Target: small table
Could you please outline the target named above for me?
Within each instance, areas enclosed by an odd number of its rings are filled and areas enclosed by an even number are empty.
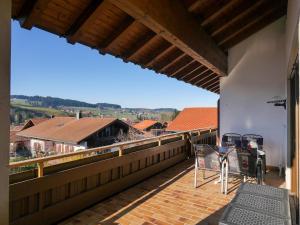
[[[246,183],[242,183],[234,198],[225,210],[219,222],[219,225],[255,225],[259,224],[274,225],[291,225],[291,218],[289,202],[289,195],[287,189],[276,188],[271,186]]]

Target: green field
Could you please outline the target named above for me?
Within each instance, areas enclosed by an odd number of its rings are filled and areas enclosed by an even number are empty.
[[[42,112],[49,115],[49,116],[54,115],[67,115],[67,113],[63,111],[56,109],[50,108],[38,107],[27,105],[12,103],[11,105],[17,108],[30,110],[33,111]]]
[[[29,101],[25,99],[21,99],[11,98],[11,123],[15,124],[19,124],[29,119],[37,117],[51,117],[52,115],[57,116],[75,116],[76,112],[80,110],[84,117],[94,117],[99,116],[108,117],[112,117],[120,119],[127,119],[133,121],[137,121],[147,119],[151,119],[161,121],[171,121],[174,115],[174,111],[170,110],[160,110],[141,108],[107,108],[77,107],[73,107],[59,106],[54,108],[50,107],[42,107],[42,102],[34,101]]]

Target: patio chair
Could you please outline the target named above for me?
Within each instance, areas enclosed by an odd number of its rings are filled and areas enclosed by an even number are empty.
[[[242,136],[240,134],[236,133],[225,133],[222,137],[222,141],[221,145],[224,147],[230,146],[234,146],[239,149],[241,148],[242,140]]]
[[[205,178],[205,170],[214,171],[220,171],[220,164],[218,155],[216,150],[215,147],[207,144],[194,144],[193,147],[195,155],[195,167],[194,186],[196,189],[197,185],[197,174],[200,169],[201,169],[203,178]]]
[[[257,179],[258,183],[262,183],[264,178],[264,174],[266,174],[266,156],[263,147],[263,138],[261,135],[251,134],[246,134],[242,136],[242,150],[247,151],[251,154],[249,158],[249,162],[254,165],[252,165],[252,170],[249,170],[250,174]]]

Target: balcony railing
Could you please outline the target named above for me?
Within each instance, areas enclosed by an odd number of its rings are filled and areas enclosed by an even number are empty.
[[[24,161],[12,163],[8,166],[12,169],[37,164],[37,168],[27,171],[10,175],[10,218],[11,224],[50,224],[54,223],[112,195],[186,159],[187,155],[191,154],[191,143],[199,143],[216,144],[216,129],[202,129],[165,135],[157,137],[134,141],[119,143],[112,145],[65,154],[33,159]],[[103,153],[109,149],[118,149],[118,151]],[[49,164],[54,161],[61,163],[53,165]]]

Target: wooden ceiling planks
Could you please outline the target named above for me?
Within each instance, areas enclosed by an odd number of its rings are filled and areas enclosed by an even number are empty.
[[[199,40],[194,38],[200,33],[191,38],[193,44],[184,39],[187,46],[178,45],[176,38],[183,39],[177,31],[171,32],[171,36],[165,34],[171,31],[170,24],[174,26],[168,18],[160,23],[166,23],[163,30],[157,29],[157,27],[149,26],[149,21],[144,22],[145,18],[140,18],[130,14],[132,10],[124,10],[122,0],[88,0],[84,1],[78,0],[69,1],[61,0],[13,0],[12,17],[18,20],[22,27],[29,29],[35,26],[66,38],[71,44],[80,43],[99,50],[102,55],[108,53],[121,58],[126,62],[130,61],[141,66],[155,71],[216,93],[220,92],[219,79],[219,72],[212,68],[204,61],[194,54],[190,54],[187,48],[193,49]],[[251,1],[233,0],[173,0],[171,9],[167,9],[167,13],[176,13],[171,15],[177,19],[176,26],[181,17],[185,19],[195,18],[188,24],[195,30],[201,29],[208,34],[213,42],[226,52],[231,47],[280,17],[286,13],[286,0],[255,0]],[[186,36],[193,34],[186,27],[178,26]],[[163,0],[152,3],[157,6],[165,4],[171,0]],[[128,0],[138,5],[145,0]],[[154,16],[157,20],[157,15],[149,13],[148,17]],[[208,44],[208,49],[214,51]]]
[[[205,65],[219,75],[225,75],[227,72],[227,58],[223,51],[221,50],[211,38],[201,27],[196,28],[198,23],[189,13],[185,11],[182,3],[178,0],[143,1],[139,0],[128,0],[124,1],[120,0],[110,0],[110,2],[126,12],[130,15],[161,36],[169,42],[177,47],[182,51],[191,56],[201,63]]]
[[[204,28],[209,35],[216,41],[220,47],[226,51],[230,48],[267,25],[284,15],[286,12],[287,0],[255,0],[251,1],[237,0],[221,0],[217,1],[199,0],[181,0],[183,1],[187,11],[194,15],[199,21],[199,26]]]

